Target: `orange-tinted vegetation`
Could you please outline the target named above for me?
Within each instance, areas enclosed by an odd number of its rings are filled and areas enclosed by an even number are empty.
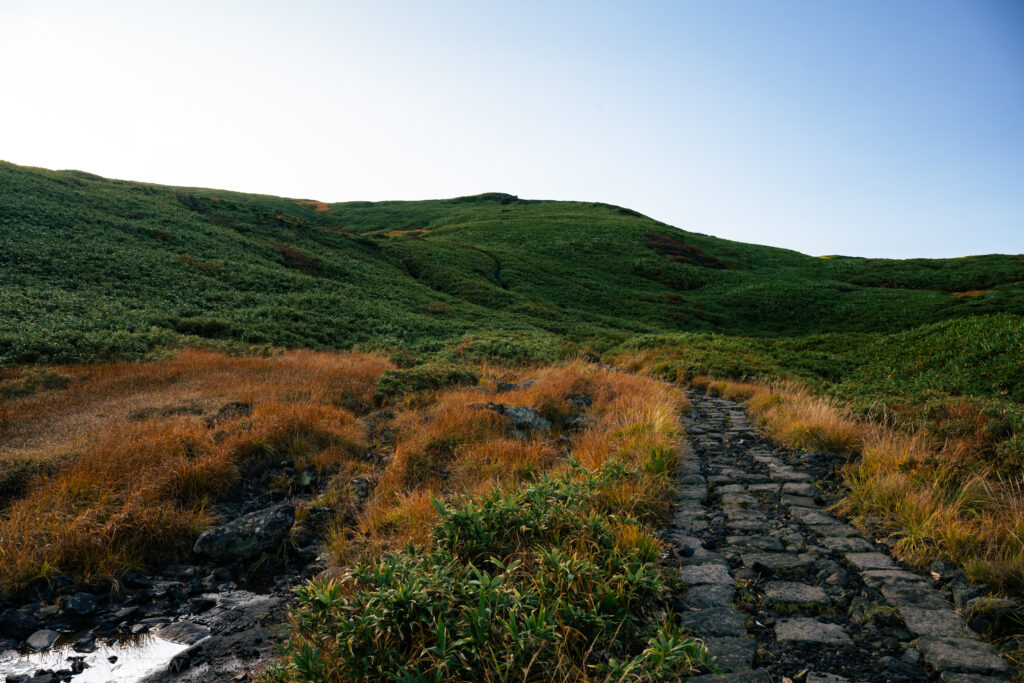
[[[396,445],[394,456],[382,475],[375,493],[359,521],[357,534],[348,540],[340,529],[331,543],[336,561],[341,562],[356,553],[403,546],[409,541],[425,542],[436,513],[430,499],[458,494],[479,495],[496,487],[507,491],[537,474],[556,468],[570,456],[592,470],[611,458],[657,470],[676,462],[677,414],[685,399],[679,391],[666,384],[638,376],[576,364],[561,368],[549,368],[513,376],[485,368],[485,382],[535,380],[531,386],[493,395],[472,388],[443,392],[433,404],[408,409],[395,419]],[[507,419],[485,408],[488,401],[533,408],[553,423],[553,432],[514,433]],[[627,514],[652,513],[651,501],[659,500],[659,493],[633,481],[604,494],[615,498],[616,508]],[[582,412],[567,399],[583,393],[594,403]],[[565,425],[572,419],[578,420],[571,428]]]
[[[960,298],[976,297],[984,294],[989,290],[972,290],[970,291],[954,292],[950,293],[955,297]]]
[[[54,367],[47,376],[60,378],[37,387],[25,371],[5,371],[4,383],[10,393],[25,393],[4,404],[3,458],[60,456],[62,465],[52,472],[38,475],[25,493],[0,512],[0,587],[10,588],[57,570],[84,580],[112,578],[120,571],[187,548],[198,532],[209,523],[205,510],[210,502],[227,493],[239,478],[285,457],[321,475],[352,468],[367,442],[367,432],[356,416],[372,407],[374,385],[389,364],[378,356],[297,351],[266,358],[237,358],[204,351],[185,351],[170,359],[156,362]]]
[[[313,207],[314,213],[324,213],[330,209],[330,205],[321,201],[311,200],[299,200],[292,202],[296,205]]]

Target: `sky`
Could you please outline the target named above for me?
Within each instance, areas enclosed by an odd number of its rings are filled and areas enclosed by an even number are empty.
[[[626,206],[679,228],[809,253],[904,258],[1024,252],[1024,2],[1017,0],[827,0],[585,1],[277,2],[76,2],[0,0],[0,160],[55,169],[75,168],[110,177],[178,185],[220,188],[328,201],[443,198],[498,190],[525,198],[597,201]]]

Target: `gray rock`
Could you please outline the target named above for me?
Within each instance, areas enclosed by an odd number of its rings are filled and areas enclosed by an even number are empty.
[[[902,570],[891,569],[893,570],[867,570],[862,573],[862,577],[867,585],[877,588],[886,585],[901,583],[913,583],[921,585],[923,588],[924,583],[919,576],[913,573]]]
[[[800,555],[795,555],[788,553],[782,553],[752,552],[750,553],[742,553],[742,560],[744,565],[756,570],[763,568],[769,571],[773,571],[781,569],[792,569],[804,567],[811,563],[811,559]]]
[[[714,564],[705,564],[684,566],[681,572],[681,578],[688,585],[692,586],[704,584],[724,584],[733,585],[734,580],[729,571],[728,567],[722,564],[712,563]]]
[[[190,622],[184,621],[179,621],[161,628],[155,633],[159,637],[169,641],[185,645],[192,645],[210,635],[210,629],[204,626]]]
[[[896,568],[891,558],[883,553],[875,552],[851,552],[845,554],[846,559],[852,564],[858,568],[864,570],[887,570]]]
[[[968,637],[971,635],[961,616],[949,609],[929,609],[905,605],[899,609],[908,630],[915,635],[922,636]]]
[[[967,673],[994,674],[1005,674],[1011,672],[1008,663],[996,654],[992,646],[973,639],[924,636],[918,639],[918,647],[925,661],[934,668],[941,671],[949,670]]]
[[[515,428],[525,432],[534,431],[544,432],[550,430],[552,423],[542,416],[534,409],[522,406],[506,406],[501,404],[487,403],[487,408],[507,418]]]
[[[574,405],[579,410],[583,410],[593,405],[593,401],[592,398],[584,394],[578,394],[569,397],[568,401]]]
[[[1003,677],[988,676],[975,674],[968,674],[945,671],[940,674],[940,680],[944,683],[1007,683],[1007,679]]]
[[[890,604],[898,606],[908,606],[928,609],[941,610],[948,609],[949,605],[945,601],[940,594],[923,583],[897,582],[880,586],[881,593]]]
[[[833,645],[849,645],[853,643],[842,627],[836,624],[827,623],[809,618],[794,618],[779,621],[775,627],[776,639],[781,642],[798,642],[821,643]]]
[[[215,560],[231,561],[237,558],[250,558],[256,555],[276,550],[287,535],[294,521],[294,507],[289,504],[281,504],[245,515],[226,524],[206,531],[197,538],[194,548],[196,554],[203,555]]]
[[[708,674],[686,679],[690,683],[772,683],[771,677],[767,671],[763,669],[746,672],[730,673],[722,675]]]
[[[42,630],[37,631],[27,638],[26,643],[32,649],[38,651],[42,651],[50,648],[61,636],[58,632],[50,630]]]
[[[749,671],[752,666],[757,647],[756,642],[750,637],[709,637],[703,639],[706,648],[713,659],[712,663],[727,673]]]
[[[855,537],[825,537],[820,540],[819,544],[823,547],[831,551],[862,553],[872,552],[873,546],[866,539]]]
[[[819,492],[812,484],[804,482],[795,482],[791,481],[786,483],[782,487],[782,492],[785,494],[810,498],[812,498]]]
[[[829,673],[809,672],[805,679],[805,683],[848,683],[852,680],[841,676]]]
[[[779,581],[780,582],[769,582],[765,588],[765,594],[769,601],[779,603],[795,603],[825,605],[830,604],[831,600],[823,589],[819,586],[800,583]]]
[[[685,601],[691,608],[703,609],[715,607],[728,607],[732,605],[735,593],[735,587],[730,583],[720,583],[716,584],[710,584],[696,585],[688,590],[685,595]]]
[[[741,636],[746,635],[746,617],[739,612],[726,608],[710,608],[682,613],[680,620],[681,624],[701,636]]]

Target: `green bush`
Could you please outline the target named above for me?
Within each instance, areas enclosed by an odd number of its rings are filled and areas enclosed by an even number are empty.
[[[641,473],[618,464],[609,464],[592,474],[577,466],[511,494],[496,493],[449,506],[436,502],[440,516],[429,551],[414,548],[353,568],[342,586],[334,582],[312,582],[296,590],[298,605],[293,615],[296,630],[288,646],[287,662],[268,676],[272,680],[317,681],[351,679],[389,681],[565,680],[602,672],[615,680],[671,680],[709,668],[704,647],[675,626],[671,618],[660,622],[661,601],[673,588],[669,571],[619,543],[621,526],[640,524],[635,520],[616,519],[598,504],[600,490]]]
[[[386,403],[407,395],[423,391],[475,384],[479,381],[479,375],[467,369],[446,363],[427,363],[410,368],[386,371],[378,381],[374,394],[378,402]]]

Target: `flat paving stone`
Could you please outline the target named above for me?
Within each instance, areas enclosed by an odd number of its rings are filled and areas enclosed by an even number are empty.
[[[855,528],[849,525],[836,522],[833,518],[830,523],[818,525],[809,525],[811,531],[820,536],[831,537],[850,537],[859,536],[860,532]]]
[[[915,635],[922,636],[972,637],[972,633],[968,629],[962,617],[951,609],[928,609],[906,605],[899,609],[908,630]]]
[[[900,583],[915,583],[924,584],[923,578],[911,572],[895,569],[890,570],[867,570],[861,573],[866,584],[875,588],[885,585]]]
[[[863,570],[874,569],[896,569],[897,567],[889,556],[878,552],[853,552],[845,554],[845,559],[858,568]]]
[[[808,525],[826,525],[834,521],[833,517],[819,509],[794,506],[790,506],[789,511],[791,516],[797,519],[802,523]]]
[[[679,618],[683,626],[694,632],[699,636],[741,636],[746,634],[746,616],[739,612],[728,608],[710,608],[685,612]]]
[[[897,583],[885,584],[881,586],[880,590],[882,594],[889,603],[896,606],[908,606],[929,609],[943,610],[950,607],[941,594],[922,583],[898,582]]]
[[[760,565],[769,570],[792,569],[803,567],[811,563],[811,559],[803,556],[790,553],[753,552],[749,553],[742,553],[741,556],[744,566],[755,569],[755,565]]]
[[[820,643],[834,645],[849,645],[853,643],[841,626],[808,618],[793,618],[778,621],[775,627],[776,639],[781,642],[797,642]]]
[[[735,594],[735,586],[731,583],[718,583],[697,585],[688,589],[685,595],[685,601],[690,607],[701,609],[717,607],[731,607]]]
[[[763,669],[758,669],[750,672],[729,673],[722,675],[708,674],[686,679],[689,683],[697,682],[698,683],[772,683],[772,679],[767,671]]]
[[[712,637],[702,639],[705,645],[713,659],[713,664],[727,673],[741,672],[751,670],[757,647],[755,639],[748,637]]]
[[[851,679],[841,676],[829,673],[809,672],[805,679],[805,683],[850,683]]]
[[[757,535],[759,536],[736,535],[727,537],[726,542],[729,547],[733,547],[750,548],[768,552],[775,551],[782,551],[783,547],[779,539],[771,536]]]
[[[728,505],[742,507],[747,507],[757,505],[758,501],[753,497],[749,495],[741,493],[729,493],[731,494],[726,494],[721,497],[721,503],[724,505]]]
[[[716,486],[715,492],[720,495],[742,493],[745,491],[746,487],[741,484],[735,483],[717,487]]]
[[[827,549],[834,552],[845,552],[862,553],[871,552],[873,548],[872,544],[863,538],[855,537],[840,537],[825,537],[821,538],[818,544]]]
[[[751,484],[747,487],[747,491],[751,493],[778,493],[781,488],[781,483],[759,483],[757,484]]]
[[[918,639],[917,645],[925,662],[938,671],[948,670],[965,673],[996,674],[1010,673],[1009,664],[997,655],[991,645],[974,639],[925,636]]]
[[[944,683],[1007,683],[1008,679],[1001,676],[990,676],[975,674],[970,674],[951,672],[946,672],[940,673],[940,680]]]
[[[778,581],[768,583],[765,587],[765,595],[769,601],[779,603],[795,603],[825,605],[831,604],[831,599],[820,586],[796,582]]]
[[[687,565],[682,568],[681,573],[681,578],[686,584],[691,586],[705,584],[725,584],[734,585],[734,580],[727,566],[723,564],[713,563],[707,564]]]
[[[782,493],[791,495],[812,498],[819,492],[812,484],[805,482],[790,481],[783,484],[782,489]]]
[[[792,506],[808,508],[813,508],[816,504],[813,498],[788,494],[783,494],[781,497],[780,502],[784,505],[792,507]]]

